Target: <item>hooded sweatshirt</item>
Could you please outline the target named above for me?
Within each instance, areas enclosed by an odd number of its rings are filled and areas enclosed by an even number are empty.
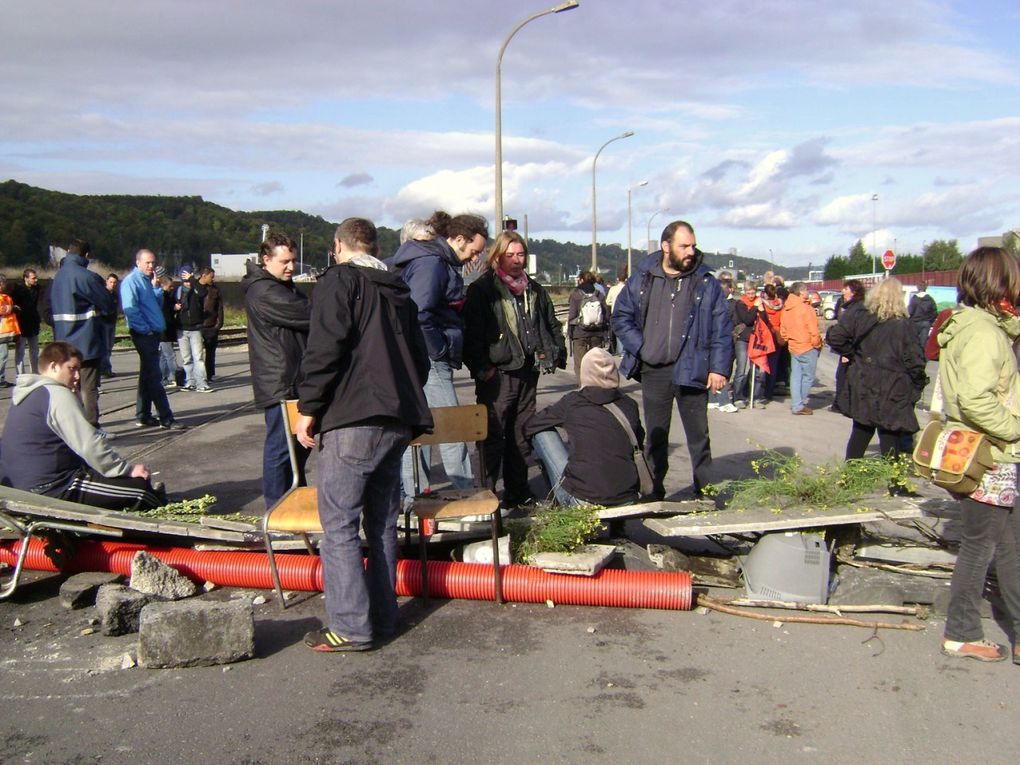
[[[452,368],[461,368],[463,355],[463,323],[459,313],[464,301],[464,288],[461,262],[452,248],[443,238],[423,241],[410,239],[400,247],[390,262],[393,269],[409,287],[412,298],[418,309],[418,321],[425,339],[430,359],[449,363]]]
[[[130,474],[131,465],[112,450],[96,429],[85,418],[81,404],[75,394],[63,384],[47,376],[27,373],[18,376],[10,407],[4,426],[0,472],[14,488],[58,496],[79,470],[87,466],[107,477],[122,477]]]
[[[804,354],[813,349],[822,349],[822,340],[816,314],[806,295],[800,295],[791,293],[786,300],[783,308],[780,329],[781,336],[788,342],[790,353],[799,356]]]

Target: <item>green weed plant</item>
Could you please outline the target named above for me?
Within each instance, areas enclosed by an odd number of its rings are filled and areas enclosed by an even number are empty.
[[[563,507],[551,505],[539,509],[532,517],[530,526],[514,546],[516,562],[528,564],[531,557],[538,553],[547,552],[572,553],[580,547],[594,540],[605,527],[599,519],[600,506],[590,505],[571,507]],[[512,541],[515,534],[511,533]]]

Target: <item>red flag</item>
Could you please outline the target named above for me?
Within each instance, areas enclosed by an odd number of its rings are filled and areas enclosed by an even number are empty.
[[[771,372],[768,360],[768,355],[776,351],[774,338],[770,328],[759,314],[756,320],[753,332],[748,345],[748,359],[765,373]]]

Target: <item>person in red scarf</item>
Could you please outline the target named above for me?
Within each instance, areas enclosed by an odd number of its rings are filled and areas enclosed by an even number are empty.
[[[488,434],[485,443],[485,479],[492,489],[502,471],[504,493],[502,501],[506,508],[530,503],[534,498],[528,486],[527,463],[531,450],[523,432],[523,425],[534,412],[539,374],[566,368],[566,346],[560,323],[555,318],[552,302],[544,288],[526,274],[527,244],[517,232],[504,231],[495,240],[489,251],[486,271],[467,289],[464,310],[464,360],[475,381],[477,402],[486,405],[489,417]]]

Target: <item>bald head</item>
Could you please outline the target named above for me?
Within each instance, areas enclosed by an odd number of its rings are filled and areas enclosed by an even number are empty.
[[[154,274],[157,261],[156,255],[150,250],[146,249],[140,249],[136,255],[136,266],[144,275],[151,279]]]

